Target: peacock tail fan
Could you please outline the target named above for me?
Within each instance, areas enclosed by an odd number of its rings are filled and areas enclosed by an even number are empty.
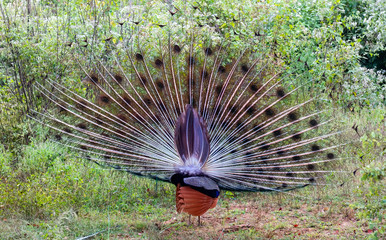
[[[199,23],[190,30],[172,22],[161,26],[154,24],[150,26],[142,18],[140,22],[132,20],[127,36],[119,41],[99,41],[107,50],[99,56],[92,46],[80,46],[73,51],[83,52],[74,65],[74,75],[81,73],[83,77],[70,86],[52,79],[46,79],[45,83],[36,83],[36,87],[42,96],[55,107],[45,111],[35,111],[34,118],[50,127],[54,132],[52,140],[80,153],[82,157],[91,161],[133,174],[169,182],[175,173],[209,177],[223,190],[242,191],[284,191],[311,185],[326,184],[324,177],[336,172],[337,150],[341,146],[333,137],[340,133],[331,127],[333,110],[324,108],[323,100],[307,93],[314,81],[307,78],[306,72],[291,71],[277,52],[271,38],[256,34],[245,40],[245,45],[236,46],[228,39],[216,31],[200,33]]]

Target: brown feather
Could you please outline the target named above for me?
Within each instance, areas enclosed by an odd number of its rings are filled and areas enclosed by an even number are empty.
[[[219,198],[213,198],[206,195],[196,190],[195,190],[188,186],[181,186],[178,183],[176,191],[176,205],[178,213],[185,212],[191,215],[196,216],[201,216],[210,209],[215,207],[217,204]]]

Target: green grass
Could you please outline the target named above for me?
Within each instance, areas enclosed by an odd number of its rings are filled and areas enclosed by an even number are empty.
[[[382,239],[385,219],[377,220],[363,214],[369,206],[364,203],[378,204],[382,203],[384,178],[374,184],[364,184],[361,180],[362,173],[335,176],[329,180],[333,185],[306,188],[288,193],[222,193],[218,206],[203,216],[203,226],[197,226],[195,217],[193,225],[187,225],[188,217],[184,214],[178,215],[175,210],[174,201],[174,186],[169,184],[132,176],[123,172],[117,172],[77,158],[67,150],[54,143],[37,138],[23,148],[22,157],[17,161],[3,148],[0,157],[0,239],[73,239],[96,234],[94,239],[261,239],[328,239],[367,238]],[[344,164],[344,169],[350,170],[371,165],[384,164],[382,157],[382,145],[373,147],[370,151],[361,146],[361,142],[353,130],[347,132],[343,138],[355,138],[342,151],[343,155],[352,156]],[[370,134],[384,129],[383,122],[375,119],[374,112],[363,112],[362,115],[348,116],[342,113],[339,117],[345,125],[350,126],[354,120],[360,127],[361,134],[367,134],[371,140],[386,136]],[[385,212],[384,205],[380,205],[376,217]],[[345,181],[344,186],[335,183]],[[374,192],[374,186],[378,186],[378,192]],[[360,162],[361,153],[363,157]]]

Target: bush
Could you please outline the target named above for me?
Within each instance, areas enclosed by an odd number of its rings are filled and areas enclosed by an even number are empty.
[[[125,212],[129,212],[136,208],[138,202],[142,203],[151,202],[155,208],[158,204],[170,204],[170,198],[165,198],[160,202],[161,198],[154,201],[154,181],[131,176],[124,172],[116,172],[110,169],[105,169],[85,161],[75,160],[68,150],[55,143],[49,141],[41,143],[33,141],[24,151],[24,157],[18,162],[17,166],[12,166],[12,156],[3,153],[0,157],[0,207],[0,215],[7,216],[11,215],[16,216],[20,215],[25,218],[41,218],[45,219],[57,216],[61,213],[67,211],[78,211],[90,209],[98,209],[102,211],[110,206],[110,202],[114,202],[112,209]],[[161,184],[157,190],[161,194],[170,194],[172,188],[168,185]]]
[[[359,171],[361,175],[359,187],[358,185],[354,192],[358,195],[359,199],[356,203],[351,204],[351,207],[358,210],[357,214],[358,218],[363,220],[367,223],[369,230],[371,239],[381,239],[386,233],[386,229],[384,224],[386,212],[386,194],[385,187],[386,167],[384,159],[386,154],[384,143],[386,142],[386,138],[384,134],[385,130],[385,125],[384,124],[386,111],[384,110],[374,110],[371,115],[373,122],[379,127],[368,134],[363,135],[361,138],[362,147],[359,154],[362,165],[361,169]]]

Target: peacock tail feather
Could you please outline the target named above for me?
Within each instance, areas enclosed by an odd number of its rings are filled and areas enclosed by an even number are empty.
[[[304,94],[312,87],[313,79],[306,79],[306,72],[292,72],[286,67],[286,63],[277,53],[274,42],[258,34],[246,40],[248,46],[237,48],[215,31],[211,34],[202,34],[198,31],[190,31],[172,21],[164,26],[154,25],[155,37],[141,27],[147,25],[146,20],[131,22],[131,34],[116,43],[106,40],[106,54],[99,57],[91,50],[86,52],[85,46],[79,46],[80,51],[84,51],[84,59],[78,59],[76,71],[83,73],[84,77],[71,87],[51,79],[46,79],[44,83],[37,83],[36,87],[49,103],[56,106],[53,110],[35,111],[33,118],[53,129],[53,140],[80,153],[85,159],[133,174],[170,182],[175,173],[187,176],[204,176],[217,184],[220,189],[236,191],[286,191],[310,185],[325,184],[324,177],[337,171],[335,165],[340,159],[337,155],[337,149],[342,145],[331,140],[341,132],[331,129],[333,109],[325,109],[321,97]],[[149,41],[150,37],[158,41]]]

